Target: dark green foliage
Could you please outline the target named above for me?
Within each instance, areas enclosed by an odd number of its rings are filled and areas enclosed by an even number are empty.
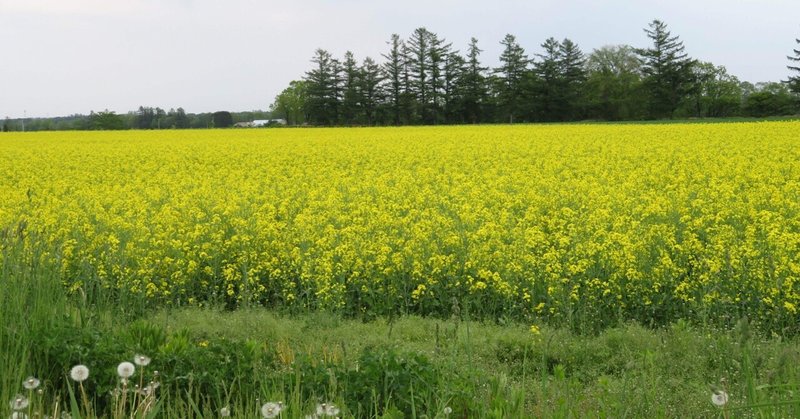
[[[515,119],[521,112],[523,99],[523,85],[527,71],[529,61],[524,50],[518,43],[513,35],[507,34],[501,42],[504,48],[500,58],[501,65],[493,71],[498,76],[497,95],[497,99],[503,119],[509,123],[513,123]]]
[[[461,101],[461,112],[464,118],[464,122],[473,123],[484,121],[488,119],[485,115],[489,93],[486,74],[488,67],[483,67],[480,61],[480,55],[482,51],[477,45],[478,41],[474,36],[470,41],[468,49],[464,72],[461,77],[462,94]]]
[[[433,34],[429,32],[425,27],[419,27],[413,32],[406,44],[405,59],[409,77],[408,92],[415,100],[416,108],[416,117],[415,121],[429,121],[429,110],[431,98],[430,88],[431,58],[431,42]]]
[[[403,95],[403,74],[405,66],[405,57],[403,53],[404,47],[399,35],[393,34],[389,42],[390,48],[388,53],[382,55],[386,62],[382,65],[383,75],[386,81],[385,89],[388,102],[387,106],[390,112],[392,124],[397,125],[401,124],[401,110]]]
[[[438,390],[441,373],[424,355],[414,352],[401,353],[391,348],[366,348],[358,360],[358,369],[349,370],[340,378],[344,388],[343,395],[351,412],[368,412],[372,406],[378,406],[378,413],[382,414],[389,405],[393,406],[407,417],[411,417],[414,412],[435,411],[434,406],[428,404]]]
[[[636,50],[643,60],[642,72],[644,77],[644,85],[649,97],[650,118],[672,118],[679,105],[691,92],[694,87],[694,79],[692,69],[695,63],[686,53],[682,42],[678,36],[672,36],[665,23],[659,20],[653,20],[645,32],[654,45],[650,48]]]
[[[276,116],[285,119],[289,125],[301,125],[306,121],[307,93],[307,83],[304,81],[299,81],[295,80],[275,98],[271,110]]]
[[[794,93],[800,95],[800,49],[794,49],[793,51],[794,55],[786,57],[794,64],[792,64],[786,67],[793,73],[786,82],[789,86],[790,90]],[[796,43],[800,44],[800,39],[796,39]]]
[[[231,113],[227,111],[219,111],[212,114],[213,127],[217,128],[225,128],[233,126],[233,117]]]
[[[90,113],[89,117],[91,129],[96,130],[119,130],[124,129],[124,122],[121,116],[112,111],[105,110],[97,113],[93,112]]]
[[[743,110],[745,115],[757,117],[763,117],[773,115],[791,115],[797,111],[795,99],[785,84],[777,83],[766,83],[755,86],[755,91],[746,96]]]
[[[645,117],[646,99],[642,86],[641,71],[641,63],[633,48],[627,45],[601,47],[593,51],[587,59],[588,76],[584,88],[584,104],[587,115],[590,119],[608,120],[613,121],[639,119]]]
[[[136,129],[157,129],[166,128],[166,126],[162,126],[162,124],[166,118],[166,113],[163,109],[156,107],[156,108],[140,106],[138,110],[135,114],[134,122],[132,127]]]
[[[686,99],[683,107],[686,116],[703,117],[728,117],[740,115],[741,111],[743,92],[740,81],[736,77],[729,74],[724,66],[716,66],[711,63],[698,62],[692,67],[695,85],[690,95]]]
[[[341,68],[339,62],[332,57],[330,53],[322,49],[318,49],[312,59],[315,67],[307,73],[305,78],[306,86],[306,104],[310,123],[320,125],[331,125],[339,123],[339,113],[341,89],[340,83],[341,77]]]
[[[346,51],[342,65],[343,81],[344,79],[341,109],[342,124],[347,125],[351,125],[355,124],[361,103],[360,92],[360,77],[358,65],[351,51]]]

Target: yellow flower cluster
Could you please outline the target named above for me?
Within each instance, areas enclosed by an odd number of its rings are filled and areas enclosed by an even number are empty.
[[[352,314],[402,312],[449,314],[456,306],[470,314],[598,323],[622,317],[659,324],[678,319],[746,315],[780,323],[797,322],[800,303],[800,122],[744,124],[506,126],[400,128],[92,132],[3,134],[0,140],[0,230],[11,231],[24,225],[30,239],[59,265],[65,286],[72,291],[91,285],[149,297],[154,304],[251,304],[343,310]]]

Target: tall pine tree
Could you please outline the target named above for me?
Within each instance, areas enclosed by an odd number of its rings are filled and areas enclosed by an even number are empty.
[[[552,121],[561,120],[566,112],[566,101],[563,93],[562,60],[562,44],[551,36],[541,46],[544,53],[536,54],[539,60],[534,63],[534,70],[536,77],[533,83],[533,101],[535,119],[542,121]]]
[[[356,123],[360,115],[360,108],[361,100],[359,67],[351,51],[346,51],[342,65],[344,82],[341,109],[342,122],[346,125],[351,125]]]
[[[665,23],[659,20],[654,20],[645,31],[647,35],[653,42],[653,47],[645,49],[638,49],[637,52],[643,61],[642,71],[644,76],[644,84],[649,96],[650,113],[652,118],[672,118],[675,111],[683,100],[691,93],[694,86],[692,68],[694,61],[686,55],[683,43],[678,36],[672,36]]]
[[[798,64],[786,66],[788,69],[798,74],[789,77],[786,82],[789,86],[790,90],[796,94],[800,95],[800,49],[793,49],[794,56],[786,56],[789,60]],[[800,39],[796,39],[796,43],[800,44]]]
[[[382,55],[386,61],[382,66],[383,76],[386,81],[385,87],[388,101],[388,105],[391,115],[393,124],[397,125],[401,124],[403,83],[404,64],[403,43],[398,34],[392,34],[389,43],[389,49],[388,53]]]
[[[507,34],[501,42],[504,48],[500,58],[501,66],[495,69],[495,73],[499,76],[498,97],[498,101],[505,118],[509,123],[513,123],[516,116],[520,114],[521,107],[523,82],[529,61],[524,50],[519,44],[513,35]]]
[[[321,49],[317,49],[311,61],[315,64],[314,68],[307,72],[305,77],[306,85],[306,105],[310,122],[319,125],[332,125],[338,123],[338,115],[340,100],[340,74],[341,70],[338,61],[334,59],[328,51]]]
[[[489,68],[481,66],[480,55],[482,51],[477,45],[478,41],[474,36],[470,41],[467,53],[466,64],[466,69],[462,78],[463,90],[463,101],[462,103],[465,121],[472,123],[478,123],[483,121],[485,104],[489,93],[486,81],[486,72]]]
[[[431,34],[424,26],[416,29],[406,43],[407,48],[406,61],[409,75],[410,89],[416,99],[418,119],[424,122],[427,120],[430,106],[431,96],[430,90],[431,88],[429,79],[431,71]]]
[[[383,80],[380,66],[371,58],[367,57],[364,61],[360,69],[359,89],[360,93],[360,105],[364,115],[366,124],[372,126],[375,122],[377,109],[382,99],[380,85]]]
[[[564,102],[564,112],[561,118],[563,120],[574,120],[582,118],[583,112],[582,98],[581,96],[587,76],[586,67],[586,59],[583,53],[577,45],[569,39],[564,39],[560,45],[560,60],[559,64],[561,79],[561,95]]]

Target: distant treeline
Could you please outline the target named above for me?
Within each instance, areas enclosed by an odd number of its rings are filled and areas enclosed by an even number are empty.
[[[260,119],[271,119],[271,112],[266,111],[232,112],[222,111],[211,113],[186,113],[183,108],[165,110],[158,107],[150,107],[140,106],[138,110],[120,114],[107,110],[96,112],[92,111],[87,115],[75,115],[63,117],[45,118],[5,119],[0,125],[0,130],[9,131],[87,130],[164,129],[217,128],[229,127],[238,122],[247,122]]]
[[[500,42],[504,48],[497,69],[483,66],[477,39],[472,38],[464,55],[453,48],[451,43],[425,28],[418,28],[405,40],[392,34],[381,64],[369,57],[359,63],[352,52],[346,52],[342,60],[319,48],[312,57],[313,68],[300,80],[294,81],[276,97],[271,109],[276,116],[287,120],[290,125],[382,125],[535,122],[590,120],[633,120],[746,116],[759,117],[797,114],[800,90],[800,68],[788,66],[791,75],[787,81],[754,84],[741,81],[721,66],[691,58],[684,51],[683,42],[671,34],[665,23],[655,20],[644,30],[652,45],[643,49],[624,45],[601,47],[587,55],[570,39],[558,40],[551,38],[544,41],[539,52],[529,56],[513,35],[508,35]],[[800,62],[800,51],[795,50],[790,62]]]

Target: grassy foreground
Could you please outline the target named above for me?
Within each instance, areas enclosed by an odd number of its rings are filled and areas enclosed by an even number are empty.
[[[544,325],[502,324],[471,321],[466,313],[448,318],[379,318],[368,322],[346,319],[332,313],[283,314],[261,308],[243,308],[235,311],[189,308],[130,314],[108,301],[69,296],[43,267],[6,264],[2,271],[0,301],[0,396],[13,403],[21,395],[30,401],[25,414],[70,412],[73,417],[220,417],[224,408],[234,417],[257,418],[261,407],[271,401],[282,402],[281,418],[310,418],[322,403],[336,406],[340,417],[417,418],[612,417],[800,417],[800,352],[797,340],[760,336],[742,319],[734,329],[721,330],[679,322],[656,330],[623,323],[594,335],[581,335]],[[156,379],[160,385],[151,398],[123,399],[114,393],[120,386],[116,366],[138,354],[147,354],[153,361],[131,377],[131,385]],[[67,377],[75,364],[86,364],[90,377],[79,386]],[[24,390],[21,383],[31,374],[41,380],[42,395]],[[711,402],[714,391],[725,391],[730,399],[722,409]],[[8,418],[11,404],[1,405],[0,414]]]

